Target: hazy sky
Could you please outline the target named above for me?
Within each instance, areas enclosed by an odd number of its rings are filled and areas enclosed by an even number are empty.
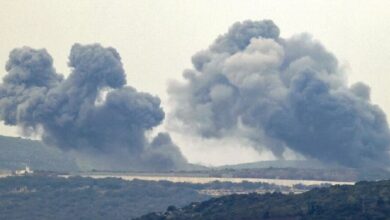
[[[390,115],[390,98],[389,94],[390,72],[390,15],[388,11],[390,4],[389,0],[373,1],[360,0],[346,1],[312,0],[226,1],[197,0],[131,1],[70,0],[64,1],[41,0],[29,1],[14,0],[0,2],[0,27],[2,31],[0,45],[0,66],[4,67],[10,50],[24,45],[36,48],[46,48],[53,57],[57,71],[66,75],[70,71],[67,67],[67,59],[71,45],[76,42],[85,44],[98,42],[106,46],[115,47],[121,55],[127,75],[128,83],[140,90],[160,96],[163,100],[165,111],[169,112],[166,93],[167,83],[170,79],[180,79],[183,69],[191,67],[190,58],[196,52],[207,47],[220,34],[225,33],[232,23],[249,19],[255,20],[272,19],[280,28],[282,38],[303,32],[310,33],[324,44],[326,48],[333,52],[347,69],[350,83],[362,81],[371,86],[373,102],[379,104],[386,113]],[[173,134],[174,138],[190,161],[211,164],[235,163],[269,158],[269,154],[260,155],[253,150],[228,140],[222,143],[231,146],[227,148],[207,147],[222,144],[214,142],[204,143]],[[0,126],[0,134],[18,136],[15,128]],[[0,76],[4,76],[5,72],[3,67]]]

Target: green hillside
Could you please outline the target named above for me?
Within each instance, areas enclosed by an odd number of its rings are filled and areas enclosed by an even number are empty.
[[[377,182],[360,182],[352,186],[334,186],[327,188],[314,189],[308,192],[294,195],[292,194],[286,195],[279,193],[270,193],[262,195],[257,194],[239,195],[234,195],[216,198],[200,203],[193,203],[180,209],[173,207],[169,207],[165,213],[153,213],[142,217],[137,220],[166,220],[164,219],[179,220],[189,219],[198,220],[242,220],[269,219],[273,220],[312,219],[352,219],[356,220],[363,219],[390,219],[390,181],[379,181]]]

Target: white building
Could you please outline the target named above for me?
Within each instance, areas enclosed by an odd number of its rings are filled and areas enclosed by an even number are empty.
[[[26,166],[24,169],[18,170],[15,171],[15,175],[26,175],[35,173],[32,171],[34,170],[31,170],[29,166]]]

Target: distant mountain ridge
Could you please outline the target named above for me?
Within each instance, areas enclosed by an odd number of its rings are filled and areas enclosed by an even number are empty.
[[[25,139],[18,137],[0,136],[0,170],[14,170],[22,168],[28,166],[35,170],[65,171],[75,171],[79,170],[79,169],[74,158],[71,157],[67,154],[62,152],[58,149],[44,145],[42,142],[34,140]]]
[[[19,137],[0,136],[0,170],[7,171],[19,169],[29,166],[34,170],[57,171],[88,171],[96,168],[91,164],[85,164],[85,161],[81,160],[77,161],[76,157],[71,155],[56,148],[48,146],[37,140],[26,139]],[[182,170],[207,170],[208,168],[203,166],[189,163],[184,167],[182,167]],[[129,171],[132,170],[129,166]],[[142,170],[134,170],[137,171],[144,171]]]
[[[324,164],[319,161],[315,160],[271,160],[269,161],[261,161],[248,163],[244,163],[231,165],[225,165],[217,167],[217,168],[224,169],[248,169],[267,168],[271,167],[276,168],[309,168],[313,169],[313,168],[317,169],[330,168],[337,168],[341,166],[334,165]]]
[[[217,177],[226,176],[244,178],[263,178],[300,179],[334,180],[343,181],[370,180],[387,179],[390,175],[389,171],[377,169],[354,169],[325,164],[314,160],[277,160],[273,161],[263,161],[233,165],[228,165],[216,167],[207,167],[200,165],[188,163],[186,166],[180,167],[180,170],[173,170],[167,172],[180,173],[187,175],[195,175],[199,173],[203,175]],[[0,136],[0,171],[11,171],[23,168],[27,165],[34,170],[57,171],[87,171],[96,170],[93,164],[89,164],[82,159],[76,159],[75,155],[64,152],[59,149],[45,145],[41,141],[26,139],[18,137]],[[148,172],[162,172],[158,170],[142,170],[129,167],[129,169],[119,171]],[[101,170],[110,172],[115,170]]]

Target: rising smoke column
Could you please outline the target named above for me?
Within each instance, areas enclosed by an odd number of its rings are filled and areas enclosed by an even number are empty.
[[[52,57],[44,50],[36,50],[26,47],[15,49],[11,52],[6,67],[7,73],[0,87],[0,118],[8,125],[18,126],[22,128],[25,135],[39,134],[44,142],[49,145],[56,146],[64,150],[69,150],[79,153],[85,159],[92,160],[95,166],[104,169],[127,169],[131,167],[138,169],[175,169],[186,164],[186,160],[181,154],[178,148],[171,141],[168,134],[161,133],[151,142],[147,140],[145,133],[160,124],[164,118],[164,113],[160,105],[160,99],[149,94],[140,92],[130,86],[126,86],[126,80],[120,57],[116,50],[112,48],[104,48],[97,44],[84,46],[76,44],[72,47],[69,59],[69,66],[72,71],[66,79],[54,70]]]
[[[337,59],[318,42],[305,33],[286,39],[279,37],[279,29],[271,20],[263,21],[247,21],[234,24],[226,34],[219,36],[209,48],[196,53],[192,58],[194,69],[183,72],[185,83],[175,82],[170,85],[169,92],[175,106],[169,123],[188,132],[193,131],[205,138],[223,138],[230,135],[239,135],[252,141],[254,147],[260,151],[265,148],[271,150],[276,157],[283,159],[283,153],[289,149],[310,159],[317,159],[324,162],[352,167],[372,166],[376,167],[383,166],[388,167],[390,163],[389,151],[390,137],[386,116],[380,108],[370,102],[370,88],[361,82],[348,87],[345,74],[338,64]]]

